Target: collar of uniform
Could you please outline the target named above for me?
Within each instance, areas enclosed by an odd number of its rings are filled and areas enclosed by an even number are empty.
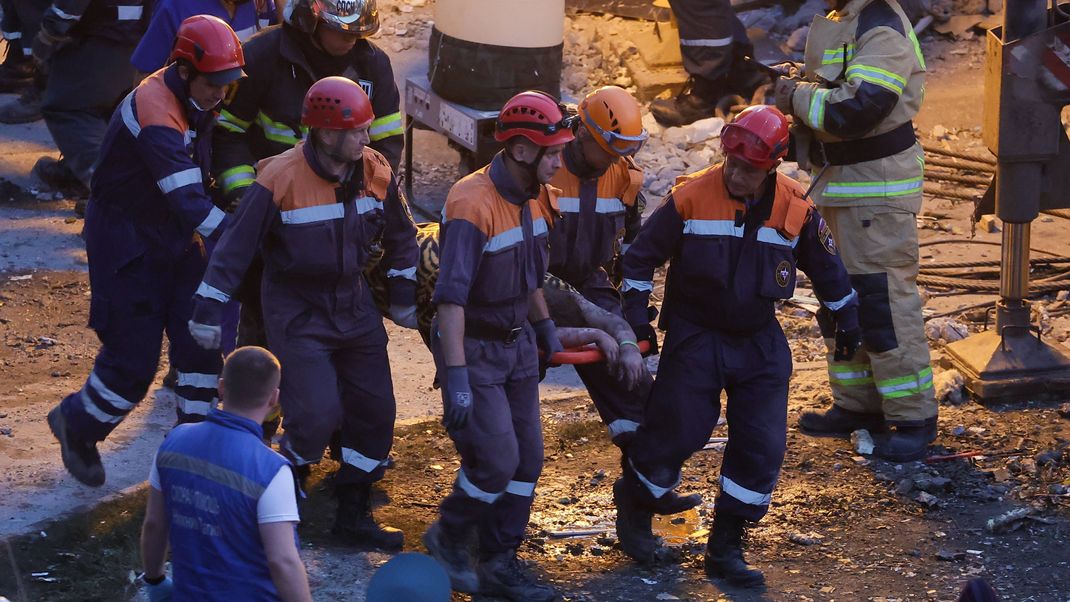
[[[310,65],[301,49],[299,40],[296,36],[307,36],[304,32],[285,22],[281,27],[281,35],[279,51],[283,59],[303,69],[314,81],[316,78],[313,73]]]
[[[504,152],[499,152],[492,160],[488,170],[488,174],[497,192],[506,200],[512,204],[517,205],[522,205],[532,199],[533,195],[528,191],[523,190],[516,182],[508,170],[504,162],[505,160]]]
[[[250,419],[219,409],[215,409],[208,413],[206,420],[230,429],[247,431],[255,435],[259,438],[263,436],[263,430],[261,425]]]
[[[763,222],[769,219],[771,215],[776,192],[776,173],[774,172],[767,177],[765,183],[765,189],[760,197],[743,202],[746,208],[746,214],[749,219],[755,219]]]
[[[582,154],[582,148],[578,137],[565,146],[563,154],[566,169],[571,173],[581,179],[596,179],[604,175],[608,168],[599,171],[591,167],[586,161]]]
[[[183,107],[188,107],[189,112],[196,112],[189,101],[186,82],[181,77],[178,71],[177,63],[173,63],[165,70],[163,75],[164,83],[168,88],[179,100]]]

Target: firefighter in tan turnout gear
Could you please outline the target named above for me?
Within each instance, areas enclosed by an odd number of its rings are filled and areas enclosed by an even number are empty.
[[[916,283],[919,257],[915,218],[922,204],[924,158],[910,121],[920,108],[924,91],[925,60],[907,17],[895,0],[832,0],[829,16],[814,18],[806,45],[804,71],[786,65],[775,89],[778,108],[794,116],[796,156],[803,166],[808,165],[818,180],[812,194],[832,233],[826,244],[837,245],[859,298],[863,348],[851,361],[835,361],[829,354],[829,378],[835,404],[824,413],[805,413],[799,421],[800,430],[810,435],[847,437],[854,430],[864,428],[877,433],[875,455],[894,461],[909,461],[923,457],[936,432],[937,406],[934,397],[930,359]],[[831,334],[824,319],[823,328],[831,349]]]

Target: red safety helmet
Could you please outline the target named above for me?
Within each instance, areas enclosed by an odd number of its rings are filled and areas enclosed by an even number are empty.
[[[233,30],[225,21],[211,15],[194,15],[184,20],[179,27],[170,57],[171,61],[182,60],[188,63],[198,72],[215,85],[226,85],[246,76],[242,69],[245,63],[241,42]]]
[[[516,95],[505,103],[496,122],[495,139],[500,143],[517,136],[523,136],[539,146],[546,147],[564,144],[574,139],[573,129],[576,123],[575,116],[565,116],[565,108],[557,99],[550,95],[539,91],[525,91]]]
[[[740,112],[734,121],[724,127],[721,133],[721,144],[725,154],[739,157],[756,168],[770,170],[776,167],[788,152],[789,134],[787,119],[779,110],[772,106],[759,105],[749,107]]]
[[[368,127],[374,118],[373,110],[369,98],[360,85],[348,78],[339,76],[332,76],[321,79],[313,84],[304,97],[301,122],[305,126],[312,128],[344,130]]]

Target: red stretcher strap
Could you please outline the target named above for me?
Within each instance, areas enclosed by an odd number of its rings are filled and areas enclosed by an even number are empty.
[[[605,361],[604,354],[593,344],[585,346],[567,349],[564,351],[556,353],[551,357],[551,363],[556,364],[591,364]],[[644,354],[649,351],[650,347],[649,341],[643,341],[638,342],[639,351]]]

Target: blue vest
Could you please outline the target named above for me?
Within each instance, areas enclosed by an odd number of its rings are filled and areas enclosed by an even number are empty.
[[[259,532],[257,504],[266,487],[288,461],[261,442],[261,426],[251,420],[218,410],[210,413],[204,423],[178,425],[172,430],[159,449],[156,464],[169,517],[175,600],[277,601],[278,593],[272,581]]]

